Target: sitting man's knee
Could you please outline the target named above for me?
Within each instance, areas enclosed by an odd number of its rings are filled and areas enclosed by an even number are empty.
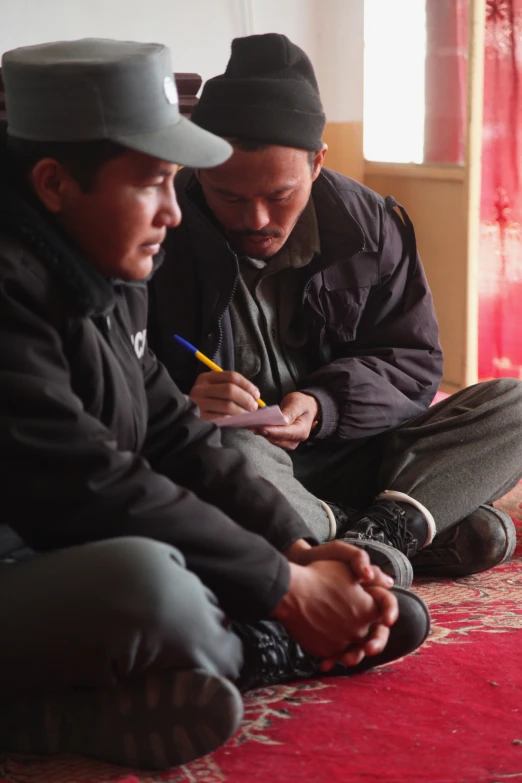
[[[213,595],[194,574],[186,569],[183,556],[174,547],[145,538],[131,537],[101,542],[91,546],[97,549],[96,557],[100,589],[107,599],[101,598],[107,610],[111,612],[116,627],[139,630],[140,634],[147,637],[151,645],[163,648],[162,657],[168,659],[169,654],[176,655],[175,665],[183,668],[202,667],[233,678],[241,662],[241,652],[239,644],[225,626],[225,619]]]
[[[494,392],[494,395],[498,397],[505,395],[514,399],[522,399],[522,380],[510,377],[502,377],[483,382]]]
[[[91,554],[96,560],[97,581],[100,588],[100,594],[111,608],[115,607],[124,615],[149,627],[162,626],[172,618],[174,606],[179,618],[185,613],[187,604],[194,605],[194,610],[203,608],[207,594],[204,587],[197,577],[186,570],[184,558],[178,550],[165,544],[147,538],[129,537],[109,540],[90,545]]]

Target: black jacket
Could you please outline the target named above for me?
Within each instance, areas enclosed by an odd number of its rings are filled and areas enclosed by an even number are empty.
[[[43,551],[112,537],[143,536],[177,546],[190,568],[212,589],[231,618],[252,619],[269,616],[288,588],[289,567],[280,551],[298,538],[310,535],[301,519],[273,486],[255,475],[238,452],[221,447],[218,428],[199,419],[191,402],[181,393],[146,345],[147,293],[145,284],[122,284],[102,278],[78,253],[39,207],[22,198],[9,183],[7,155],[0,148],[0,472],[2,485],[0,517],[33,549]]]
[[[318,398],[322,412],[322,425],[314,437],[338,440],[366,437],[398,425],[426,410],[436,393],[442,374],[442,357],[432,299],[417,251],[412,224],[403,209],[391,198],[384,199],[363,186],[339,174],[324,169],[312,187],[312,195],[319,226],[321,252],[305,267],[295,271],[296,283],[302,294],[302,312],[309,336],[306,348],[309,365],[315,369],[299,386]],[[180,227],[170,230],[165,244],[166,261],[150,284],[149,338],[153,349],[183,390],[188,393],[203,367],[171,339],[176,332],[227,369],[234,369],[233,338],[228,310],[238,278],[238,259],[210,215],[196,177],[186,168],[176,176],[176,188],[183,217]]]

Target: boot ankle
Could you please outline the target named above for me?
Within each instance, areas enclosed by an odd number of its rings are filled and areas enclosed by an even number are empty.
[[[288,633],[282,624],[277,621],[260,621],[253,624],[232,623],[232,629],[240,639],[243,645],[244,663],[239,677],[235,684],[241,692],[282,683],[293,680],[309,678],[315,676],[319,669],[317,659],[306,653],[302,649]]]
[[[400,502],[395,503],[405,512],[406,524],[414,539],[416,539],[418,543],[418,550],[422,549],[426,545],[424,542],[431,539],[426,519],[416,508],[406,502]]]
[[[414,506],[407,503],[400,503],[390,499],[377,498],[352,524],[352,529],[346,534],[350,537],[354,536],[362,540],[378,542],[396,549],[409,558],[413,557],[421,548],[427,536],[427,526],[425,516]]]
[[[423,548],[427,546],[431,543],[437,532],[434,518],[429,509],[416,499],[403,492],[395,490],[385,490],[377,496],[376,500],[390,500],[396,503],[411,515],[411,507],[417,509],[424,518],[426,529],[426,535],[423,539],[423,528],[415,531],[420,534],[419,543],[419,548]]]

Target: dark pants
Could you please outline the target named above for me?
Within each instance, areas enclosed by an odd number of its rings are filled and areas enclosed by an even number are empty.
[[[423,414],[390,431],[370,438],[343,443],[304,443],[291,454],[273,446],[263,438],[243,430],[223,430],[223,442],[236,445],[253,461],[258,472],[278,487],[301,514],[313,533],[323,542],[329,537],[330,528],[327,515],[318,498],[345,504],[352,508],[363,509],[381,492],[387,489],[404,492],[424,505],[433,514],[438,532],[462,520],[483,504],[499,498],[515,485],[522,475],[522,382],[514,379],[498,379],[469,387],[434,405]]]
[[[28,558],[16,563],[0,563],[0,693],[33,690],[53,691],[70,686],[103,688],[118,683],[142,678],[149,673],[157,674],[168,669],[196,668],[234,680],[238,677],[242,662],[242,647],[238,638],[230,631],[213,595],[194,574],[186,570],[183,557],[175,548],[145,538],[129,537],[88,544]]]

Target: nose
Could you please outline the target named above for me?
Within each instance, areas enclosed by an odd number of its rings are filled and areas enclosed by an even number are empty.
[[[251,202],[245,206],[244,219],[245,227],[253,231],[258,231],[266,227],[270,222],[270,217],[268,207],[262,202]]]
[[[157,227],[175,227],[179,225],[181,221],[181,211],[179,206],[174,188],[172,182],[167,182],[162,192],[162,199],[154,222]]]

